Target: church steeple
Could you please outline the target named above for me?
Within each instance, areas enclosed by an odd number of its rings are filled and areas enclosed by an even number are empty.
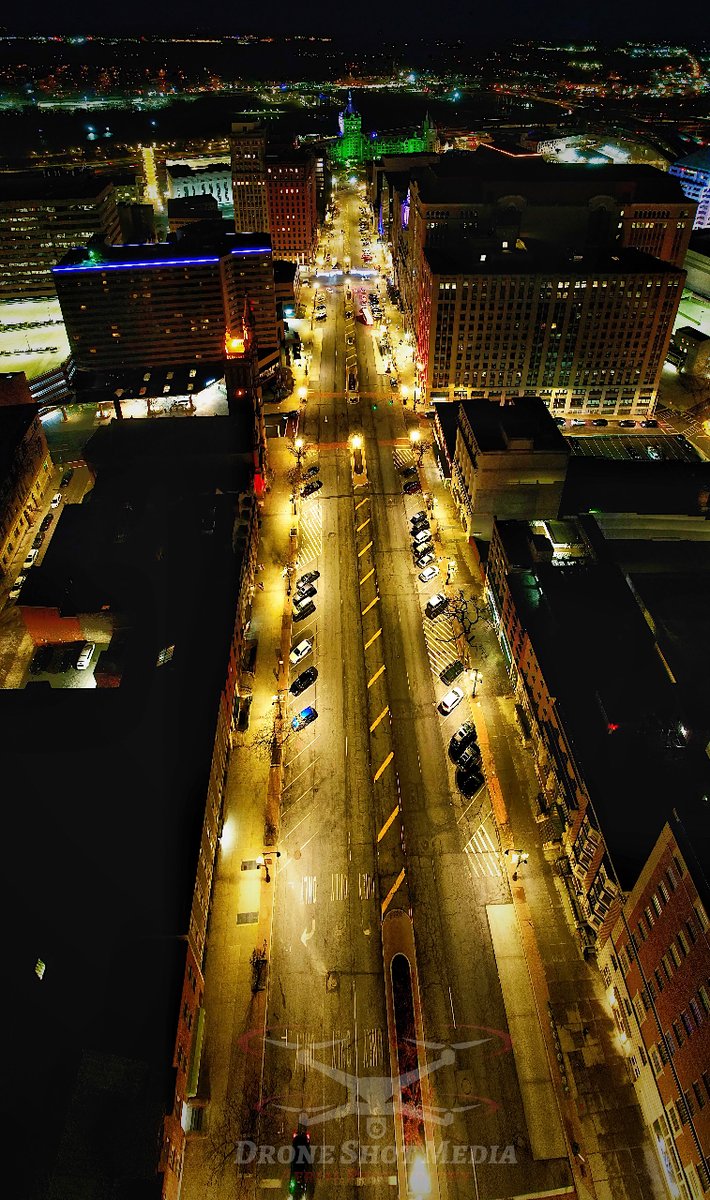
[[[348,93],[348,100],[347,105],[345,111],[345,115],[350,116],[356,115],[356,111],[353,105],[351,90],[349,88]]]

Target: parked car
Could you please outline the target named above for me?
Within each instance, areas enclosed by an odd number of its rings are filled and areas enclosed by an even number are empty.
[[[438,710],[442,715],[447,716],[454,710],[463,699],[464,693],[460,687],[454,687],[444,695],[438,706]]]
[[[596,427],[607,427],[609,423],[606,418],[597,418],[592,420],[591,424]]]
[[[427,602],[425,606],[425,612],[426,616],[432,619],[436,617],[448,607],[449,602],[447,597],[441,593],[433,595]]]
[[[316,610],[313,601],[304,596],[301,602],[297,598],[294,602],[292,618],[294,622],[298,622],[313,614]]]
[[[456,784],[459,790],[467,799],[471,799],[481,790],[485,783],[485,779],[479,772],[473,771],[469,773],[458,771],[456,773]]]
[[[23,570],[26,570],[33,566],[39,552],[38,548],[33,547],[29,551],[23,564]]]
[[[419,580],[423,583],[428,583],[439,574],[439,568],[435,565],[429,565],[420,572],[418,576]]]
[[[413,545],[418,546],[427,543],[427,541],[431,540],[431,535],[429,527],[424,527],[413,534]]]
[[[320,578],[320,572],[316,569],[311,571],[307,572],[300,576],[296,583],[296,590],[299,591],[305,586]]]
[[[289,660],[294,666],[299,663],[313,650],[313,645],[312,641],[308,639],[304,639],[295,646],[290,653]]]
[[[72,467],[68,467],[63,474],[60,482],[60,486],[64,486],[68,485],[72,478],[74,473],[74,469]]]
[[[53,496],[50,503],[50,507],[53,509],[57,508],[62,501],[62,497],[61,492],[56,492]]]
[[[631,428],[636,426],[636,421],[629,419],[623,419],[618,422],[619,427],[626,428]]]
[[[566,425],[566,419],[560,416],[554,418],[556,424],[561,427]]]
[[[312,583],[307,583],[297,587],[295,595],[295,600],[298,601],[311,598],[317,595],[317,589]]]
[[[420,510],[410,518],[410,524],[415,524],[420,522],[424,522],[428,524],[428,518],[427,514],[424,510]]]
[[[306,498],[322,488],[323,484],[320,479],[315,479],[301,489],[301,497]]]
[[[444,668],[440,673],[440,678],[442,682],[448,685],[454,682],[462,673],[464,669],[463,663],[459,660],[455,660]]]
[[[481,761],[481,751],[477,741],[473,741],[465,748],[458,761],[458,769],[467,774],[473,770],[479,770]]]
[[[403,478],[410,478],[417,475],[418,470],[417,466],[413,464],[410,464],[400,468],[400,473]]]
[[[585,426],[587,422],[583,419],[577,418],[572,418],[570,422],[571,426]]]
[[[27,577],[25,573],[21,573],[15,581],[9,593],[9,599],[14,600],[18,599],[23,585]]]
[[[653,419],[645,419],[640,422],[640,426],[644,428],[654,428],[658,427],[658,420],[651,418]]]
[[[435,561],[435,556],[430,548],[426,548],[423,553],[415,555],[415,564],[419,569],[426,567]]]
[[[43,543],[45,534],[40,530],[33,540],[33,548],[39,549]]]
[[[315,666],[311,666],[301,673],[294,681],[291,685],[289,690],[295,697],[301,694],[314,683],[318,676],[318,671]]]
[[[477,739],[477,734],[473,722],[467,721],[459,727],[450,740],[449,747],[449,756],[453,762],[457,762],[466,748]]]
[[[40,523],[40,529],[42,532],[46,532],[52,524],[53,519],[53,515],[51,513],[47,513]]]
[[[292,719],[292,729],[297,732],[303,729],[317,718],[318,714],[313,706],[308,706]]]
[[[431,532],[425,529],[426,538],[419,542],[413,542],[411,547],[412,552],[415,556],[426,551],[433,551],[433,545],[430,533]]]
[[[654,446],[649,446],[647,451],[649,458],[655,461],[661,461],[664,457],[662,452],[659,448]]]
[[[318,465],[313,465],[306,469],[303,475],[303,480],[308,480],[318,475],[320,469]]]
[[[76,660],[76,669],[82,671],[89,668],[96,647],[94,642],[86,642],[83,646]]]
[[[420,481],[417,479],[411,479],[405,483],[403,487],[403,493],[407,495],[412,495],[418,493],[422,490]]]

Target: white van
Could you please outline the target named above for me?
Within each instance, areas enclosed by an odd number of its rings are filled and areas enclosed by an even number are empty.
[[[90,642],[86,642],[83,647],[78,657],[76,664],[76,670],[86,670],[90,665],[93,654],[95,650],[95,643]]]

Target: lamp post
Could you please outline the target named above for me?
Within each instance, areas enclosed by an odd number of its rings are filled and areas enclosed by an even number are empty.
[[[512,878],[515,881],[518,877],[518,868],[524,866],[527,862],[529,857],[529,853],[519,849],[510,848],[505,850],[505,855],[510,857],[514,868]]]
[[[416,453],[418,465],[421,466],[423,455],[423,447],[421,444],[421,434],[419,429],[414,428],[409,431],[410,442],[414,452]]]
[[[278,858],[281,856],[281,851],[267,850],[258,855],[256,859],[257,868],[264,868],[264,883],[271,883],[271,876],[268,869],[272,856]]]
[[[298,467],[300,467],[303,454],[304,453],[305,443],[303,438],[299,436],[294,439],[294,449]]]
[[[305,404],[307,400],[308,389],[305,385],[301,385],[298,390],[298,396],[300,401]]]

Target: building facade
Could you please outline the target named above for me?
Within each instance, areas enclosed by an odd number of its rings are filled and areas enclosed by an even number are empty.
[[[98,243],[67,255],[53,271],[73,356],[77,365],[85,369],[107,370],[112,368],[202,361],[218,363],[225,358],[225,342],[230,330],[240,325],[247,298],[253,310],[260,366],[264,369],[278,360],[279,344],[275,305],[271,249],[268,237],[205,232],[199,226],[185,229],[174,241],[138,247],[113,247]]]
[[[626,1051],[637,1096],[672,1194],[687,1200],[704,1200],[710,1190],[710,926],[706,904],[704,873],[677,812],[662,831],[598,959],[621,1042]]]
[[[0,405],[0,577],[4,577],[12,563],[18,544],[33,524],[44,495],[51,481],[52,464],[42,424],[33,404]]]
[[[250,233],[269,232],[269,218],[266,188],[266,130],[258,122],[242,120],[232,123],[230,140],[233,202],[235,228],[238,233]]]
[[[685,194],[697,207],[693,227],[698,230],[710,228],[710,150],[706,148],[675,162],[669,169],[669,174],[678,178]]]
[[[291,152],[289,156],[268,158],[266,164],[266,187],[269,228],[274,256],[301,264],[311,262],[317,245],[318,225],[316,198],[316,165],[314,157],[305,152]]]
[[[111,182],[84,172],[3,174],[0,180],[0,298],[10,300],[54,295],[53,267],[72,247],[85,245],[92,236],[98,235],[111,244],[121,240],[115,189]]]
[[[173,199],[208,195],[214,198],[222,211],[231,211],[233,206],[233,189],[231,168],[229,162],[224,162],[202,167],[194,167],[185,163],[167,164],[167,193],[169,199]]]
[[[416,310],[415,346],[419,390],[425,400],[470,397],[502,401],[531,392],[541,396],[555,416],[648,416],[653,410],[674,321],[683,288],[684,272],[634,250],[585,261],[564,258],[545,246],[522,244],[496,253],[429,248],[422,254]]]

